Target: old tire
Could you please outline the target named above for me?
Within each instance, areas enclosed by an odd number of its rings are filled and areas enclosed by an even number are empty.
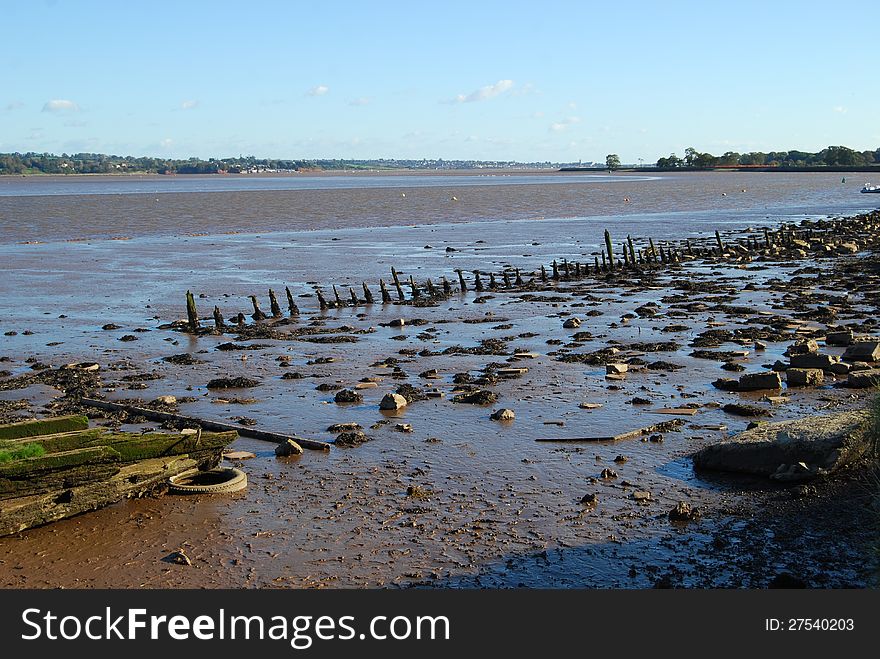
[[[238,468],[229,468],[220,468],[207,471],[192,470],[179,474],[168,479],[169,491],[181,494],[201,494],[230,493],[242,490],[247,487],[247,475]]]

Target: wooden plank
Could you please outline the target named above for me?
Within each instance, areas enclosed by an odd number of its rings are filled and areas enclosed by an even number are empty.
[[[88,425],[88,417],[71,415],[46,419],[32,419],[16,423],[0,425],[0,440],[8,440],[87,429]]]
[[[695,408],[665,408],[661,409],[652,410],[653,413],[660,414],[690,416],[697,414],[698,410]]]
[[[535,441],[540,442],[611,442],[634,438],[653,433],[665,432],[678,428],[685,423],[682,419],[672,419],[645,427],[613,435],[584,437],[537,438]]]
[[[307,439],[294,436],[235,425],[226,423],[174,414],[126,404],[84,398],[80,400],[82,404],[99,409],[114,411],[120,410],[140,415],[148,419],[156,421],[171,421],[201,428],[205,430],[221,432],[236,431],[239,435],[275,443],[283,443],[289,440],[293,440],[304,448],[315,450],[330,450],[330,443]]]

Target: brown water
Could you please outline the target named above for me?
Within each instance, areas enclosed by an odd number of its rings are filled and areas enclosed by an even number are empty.
[[[379,187],[338,189],[136,193],[0,195],[0,258],[4,259],[0,320],[0,348],[14,373],[26,372],[28,356],[53,364],[86,359],[122,369],[103,374],[108,398],[195,396],[182,413],[222,419],[245,415],[267,429],[327,440],[330,423],[357,421],[374,440],[358,448],[277,461],[271,445],[244,439],[235,444],[258,455],[243,464],[251,480],[247,491],[234,496],[136,500],[0,541],[0,584],[12,586],[373,586],[434,580],[449,584],[491,568],[495,585],[651,586],[651,572],[629,573],[629,560],[668,565],[692,560],[688,545],[706,540],[705,531],[670,529],[664,513],[680,499],[717,506],[733,495],[695,478],[686,456],[725,433],[698,427],[722,423],[736,431],[747,422],[705,406],[682,433],[667,433],[662,443],[635,440],[600,444],[537,443],[534,438],[612,434],[664,420],[652,408],[738,399],[707,385],[721,374],[718,363],[690,358],[687,343],[711,321],[738,328],[738,319],[707,314],[687,319],[621,317],[669,291],[561,287],[562,301],[530,302],[502,293],[481,304],[472,292],[432,308],[372,306],[318,312],[314,297],[298,298],[303,320],[370,331],[354,343],[322,345],[300,341],[257,341],[271,347],[243,353],[214,350],[230,337],[191,337],[157,328],[183,314],[183,291],[193,289],[203,315],[217,303],[227,317],[247,309],[250,293],[265,299],[265,289],[290,285],[296,296],[311,293],[310,281],[347,286],[387,279],[391,265],[421,281],[462,270],[534,267],[560,257],[591,262],[605,226],[620,240],[629,233],[638,238],[708,237],[715,231],[862,210],[867,200],[835,175],[727,173],[569,183],[549,174],[547,183],[456,185],[455,177],[420,187],[400,176]],[[603,368],[556,362],[547,339],[569,339],[560,315],[601,311],[578,328],[596,335],[578,350],[594,350],[613,340],[622,342],[676,340],[680,350],[646,355],[687,366],[677,374],[646,372],[609,390]],[[509,336],[509,347],[537,352],[525,377],[494,386],[501,400],[491,408],[451,404],[452,374],[476,371],[506,357],[465,355],[424,357],[399,354],[404,348],[436,350]],[[741,303],[776,312],[780,296],[762,285],[780,271],[721,267],[667,275],[660,285],[682,276],[725,282]],[[447,398],[414,403],[377,429],[379,398],[401,382],[442,388]],[[839,390],[791,391],[786,403],[772,409],[779,420],[845,401]],[[315,385],[330,382],[351,386],[366,375],[383,378],[360,405],[337,405]],[[231,393],[207,392],[205,382],[225,374],[260,378],[260,387],[232,394],[256,399],[244,405],[224,403]],[[551,560],[523,575],[519,558],[568,548],[581,552],[570,572]],[[780,356],[786,344],[773,344],[765,354],[752,353],[743,363],[751,371]],[[164,555],[183,546],[196,563],[190,570],[162,562]],[[144,390],[128,390],[122,375],[158,372]],[[160,358],[189,351],[207,363],[174,367]],[[428,324],[399,330],[379,325],[397,317],[426,319]],[[401,360],[405,380],[371,364],[391,356]],[[516,410],[513,424],[490,422],[489,411],[502,405]],[[598,509],[585,511],[578,499],[592,490],[601,492]],[[421,485],[434,493],[425,500],[405,496],[408,485]],[[654,500],[646,506],[631,499],[633,488],[651,490]],[[590,482],[607,466],[620,473],[615,481]],[[441,380],[421,380],[418,372],[437,368]],[[661,327],[683,321],[689,328],[670,334]],[[400,420],[415,426],[412,434],[392,430]],[[282,380],[288,370],[319,377]],[[120,343],[118,338],[137,329],[138,342]],[[653,406],[632,405],[636,395],[653,399]],[[580,409],[583,400],[603,404],[599,410]],[[335,358],[331,364],[307,365],[320,356]],[[123,326],[120,331],[101,331],[108,321]],[[464,323],[491,314],[490,323]],[[742,292],[746,280],[760,289]]]

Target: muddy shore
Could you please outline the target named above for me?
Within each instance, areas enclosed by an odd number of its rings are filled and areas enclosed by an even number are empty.
[[[82,395],[131,402],[333,442],[332,424],[357,423],[366,442],[281,460],[267,443],[241,438],[234,447],[256,455],[237,462],[252,478],[248,492],[227,497],[164,497],[129,502],[0,540],[0,584],[9,587],[319,587],[336,586],[763,587],[788,583],[820,587],[865,587],[876,575],[870,481],[861,468],[802,487],[694,473],[690,457],[696,450],[759,419],[781,420],[864,406],[871,390],[844,387],[849,373],[828,371],[820,385],[740,393],[711,383],[772,369],[796,341],[817,339],[822,353],[836,359],[847,349],[824,342],[829,331],[848,329],[860,337],[876,333],[880,270],[868,216],[844,222],[808,221],[776,227],[770,240],[760,227],[691,242],[658,242],[660,257],[642,237],[634,237],[643,262],[595,273],[599,253],[559,253],[555,261],[521,269],[522,286],[517,286],[514,267],[483,269],[480,292],[471,271],[461,292],[454,271],[446,274],[457,290],[432,300],[422,276],[417,281],[418,301],[406,284],[403,305],[390,282],[391,304],[319,306],[314,293],[295,297],[299,313],[289,317],[281,286],[282,318],[253,321],[249,300],[217,290],[195,298],[206,332],[194,334],[168,313],[147,326],[108,321],[93,349],[77,351],[51,346],[0,355],[0,414],[5,418],[86,410],[97,423],[128,429],[151,425],[134,415],[103,416],[79,403]],[[681,426],[617,441],[571,442],[570,438],[610,436],[678,418]],[[214,304],[229,318],[247,313],[245,325],[211,334]],[[670,523],[668,511],[683,501],[702,514],[690,523]],[[410,400],[399,411],[379,411],[382,396],[396,390]],[[246,388],[212,389],[206,384],[221,377],[251,379]],[[183,548],[195,565],[170,565],[162,559]],[[489,414],[502,407],[515,410],[513,421],[492,421]],[[76,361],[100,363],[98,372],[58,367]],[[28,322],[5,319],[2,328],[18,337]],[[486,391],[482,406],[453,400]],[[626,364],[626,374],[610,378],[609,364]],[[353,402],[335,402],[340,390],[353,391]],[[622,256],[624,236],[616,235],[612,253]],[[159,395],[176,397],[172,406],[154,402]],[[671,415],[656,413],[663,408],[691,410]],[[261,309],[271,316],[269,300],[260,296]],[[324,283],[322,293],[335,305],[331,289]]]

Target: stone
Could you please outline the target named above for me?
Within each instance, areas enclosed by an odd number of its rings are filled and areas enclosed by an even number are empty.
[[[590,410],[599,409],[604,405],[597,403],[583,402],[578,405],[580,409]]]
[[[289,439],[284,442],[277,445],[275,449],[275,455],[278,457],[286,457],[303,454],[303,449],[298,443],[291,439]]]
[[[754,346],[755,351],[762,351],[766,350],[767,346],[767,344],[761,341],[755,341]]]
[[[452,400],[455,403],[463,403],[477,405],[488,405],[497,401],[498,396],[494,392],[486,390],[480,390],[472,392],[455,395]]]
[[[588,493],[583,496],[580,501],[581,504],[590,505],[596,505],[598,502],[598,495],[594,493]]]
[[[838,362],[840,363],[833,364],[829,370],[834,374],[839,375],[845,375],[849,373],[853,368],[851,365],[843,362]]]
[[[876,386],[880,386],[880,369],[870,369],[850,372],[844,385],[849,388],[871,388]]]
[[[781,377],[778,372],[772,371],[758,373],[753,373],[742,375],[739,379],[737,389],[740,391],[748,391],[768,389],[780,389],[782,385]]]
[[[790,466],[800,463],[808,465],[814,475],[839,470],[857,461],[872,449],[870,433],[870,412],[862,410],[822,416],[811,416],[795,420],[762,424],[757,427],[703,448],[694,455],[693,462],[697,469],[742,473],[771,477],[777,473],[787,473]],[[780,472],[780,465],[785,465],[785,469]]]
[[[154,403],[167,406],[173,406],[177,404],[177,398],[172,395],[163,395],[157,397],[154,401]]]
[[[853,242],[844,242],[836,246],[835,252],[839,254],[854,254],[859,251],[859,247],[857,243]]]
[[[399,423],[394,426],[395,430],[399,432],[412,433],[414,430],[412,425],[408,423]]]
[[[508,408],[503,408],[493,412],[490,417],[491,420],[500,421],[513,421],[515,418],[515,414],[513,410]]]
[[[637,501],[643,502],[649,501],[652,499],[650,491],[636,491],[632,493],[632,498]]]
[[[669,513],[669,517],[670,521],[683,522],[693,521],[699,517],[699,511],[692,508],[687,502],[678,502],[674,508]]]
[[[570,329],[580,328],[581,323],[580,319],[576,317],[572,317],[564,321],[563,328]]]
[[[825,341],[826,345],[843,346],[849,346],[853,341],[854,335],[853,330],[849,329],[843,330],[831,331],[826,333]]]
[[[347,448],[354,447],[369,441],[369,437],[365,435],[362,431],[352,431],[350,432],[342,432],[335,440],[334,445],[338,447]]]
[[[749,417],[764,416],[770,413],[768,409],[760,406],[738,403],[731,403],[723,406],[723,411],[735,415]]]
[[[379,410],[392,410],[390,411],[398,410],[406,406],[407,402],[405,397],[399,394],[393,393],[387,393],[382,399],[379,406]]]
[[[391,320],[388,324],[389,327],[403,327],[407,324],[406,323],[405,319],[401,318]]]
[[[342,389],[335,394],[334,401],[337,403],[359,403],[363,401],[363,396],[355,391],[348,389]]]
[[[820,369],[796,368],[790,368],[786,370],[786,383],[790,386],[813,386],[822,385],[824,378],[824,372]]]
[[[814,354],[818,352],[819,348],[818,344],[814,339],[808,338],[800,338],[790,345],[784,354],[788,356],[799,354]]]
[[[193,565],[192,561],[186,554],[183,550],[180,550],[172,552],[163,559],[166,563],[167,562],[179,565],[189,566]]]
[[[790,356],[790,366],[796,368],[819,369],[826,370],[830,370],[833,365],[840,362],[840,358],[836,356],[823,354],[803,353]]]
[[[349,422],[345,423],[340,423],[334,424],[328,427],[326,431],[333,433],[349,432],[362,430],[362,426],[355,422]]]
[[[613,470],[608,468],[604,468],[599,476],[603,479],[613,479],[618,477],[618,474]]]
[[[606,365],[606,374],[615,375],[621,375],[625,374],[628,370],[628,365],[624,363],[610,363]]]
[[[235,450],[231,451],[224,451],[222,456],[226,459],[231,460],[243,460],[255,458],[257,454],[247,451],[238,451]]]
[[[843,355],[842,359],[851,362],[857,361],[870,362],[875,362],[880,361],[880,341],[861,341],[849,345]]]

